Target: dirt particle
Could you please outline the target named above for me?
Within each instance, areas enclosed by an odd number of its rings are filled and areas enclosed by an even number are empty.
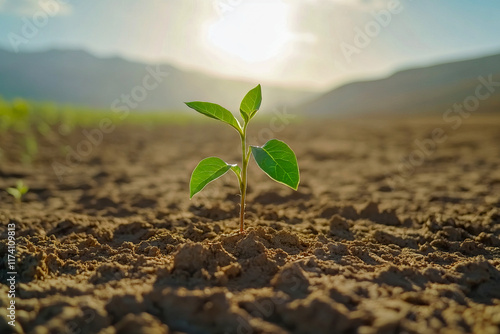
[[[235,261],[236,259],[223,248],[219,243],[208,246],[197,243],[188,243],[179,247],[177,251],[173,255],[173,269],[185,271],[191,275],[203,269],[208,270],[208,272],[215,272],[218,265],[219,266],[226,266]]]
[[[103,284],[112,281],[120,280],[123,278],[127,277],[128,266],[122,265],[118,263],[109,264],[105,263],[97,268],[96,273],[91,277],[89,281],[94,284]]]
[[[477,241],[491,247],[500,247],[500,239],[496,236],[491,233],[481,232],[476,238]]]
[[[241,265],[238,263],[232,263],[232,264],[222,267],[221,269],[228,278],[233,278],[237,276],[241,273]]]
[[[140,295],[124,294],[119,295],[114,295],[111,299],[106,305],[105,308],[109,315],[113,318],[113,322],[117,322],[124,317],[129,314],[136,314],[140,313],[145,310],[143,303],[143,297]]]
[[[328,249],[331,254],[340,255],[346,255],[349,253],[348,249],[346,245],[341,243],[332,243],[334,242],[330,243],[327,246]]]
[[[240,240],[236,244],[236,249],[238,257],[244,259],[255,257],[265,252],[266,248],[260,241],[256,240],[256,235],[252,230],[247,236]]]
[[[304,271],[299,264],[295,263],[288,263],[280,269],[278,273],[275,275],[271,281],[271,285],[275,288],[284,292],[294,297],[306,296],[310,284],[308,279]]]
[[[340,216],[336,214],[329,221],[330,233],[334,234],[338,231],[347,231],[349,228],[349,224],[345,219]]]
[[[154,246],[151,247],[150,246],[148,250],[147,248],[147,253],[149,257],[157,257],[160,253],[160,249],[158,247]]]
[[[174,261],[174,269],[187,271],[188,273],[192,274],[205,266],[206,259],[207,255],[207,250],[203,245],[199,244],[185,244],[180,247],[173,255]]]
[[[280,312],[286,325],[296,333],[340,333],[346,331],[351,325],[347,315],[348,313],[347,309],[342,305],[333,301],[327,297],[316,292],[305,299],[296,300],[286,305],[284,309]]]
[[[381,211],[380,210],[377,203],[373,202],[368,202],[362,209],[360,212],[360,217],[371,220],[378,223],[391,226],[397,226],[402,225],[398,217],[394,211],[387,210]]]
[[[378,218],[379,214],[380,214],[378,206],[379,205],[373,202],[369,202],[361,209],[360,214],[361,217],[370,219],[371,218]]]
[[[167,325],[163,324],[160,320],[148,313],[144,313],[134,314],[130,313],[120,320],[115,326],[116,334],[125,334],[129,333],[144,334],[148,334],[152,333],[159,334],[167,334],[171,333]]]

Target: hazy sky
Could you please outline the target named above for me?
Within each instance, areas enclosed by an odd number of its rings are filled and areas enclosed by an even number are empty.
[[[317,89],[325,89],[355,78],[384,75],[396,69],[500,52],[500,0],[399,0],[197,0],[0,0],[0,47],[10,50],[26,51],[51,48],[73,48],[84,49],[98,55],[120,55],[129,59],[152,62],[165,61],[182,68],[193,69],[225,76],[296,86],[304,85]]]

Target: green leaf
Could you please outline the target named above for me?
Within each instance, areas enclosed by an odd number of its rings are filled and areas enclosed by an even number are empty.
[[[228,164],[221,159],[216,157],[211,157],[201,160],[194,170],[191,176],[190,185],[190,199],[197,193],[201,191],[207,184],[223,175],[230,169],[235,165]]]
[[[240,133],[242,132],[241,127],[237,119],[233,115],[230,111],[217,104],[206,102],[193,101],[195,102],[186,102],[185,104],[189,107],[204,115],[208,116],[208,117],[216,119],[226,123],[230,125],[234,128]]]
[[[29,188],[26,186],[21,187],[23,188],[19,188],[20,193],[23,195],[24,195],[28,192]]]
[[[246,123],[252,118],[259,109],[262,101],[261,88],[260,84],[256,86],[256,87],[249,91],[243,99],[240,106],[240,113]]]
[[[20,199],[22,195],[21,194],[19,190],[15,188],[7,188],[6,191],[12,196],[16,199]]]
[[[300,179],[299,170],[295,154],[287,144],[281,141],[275,139],[271,139],[263,147],[251,146],[252,153],[257,163],[262,170],[275,181],[285,184],[295,190],[297,190]]]
[[[25,185],[23,181],[22,180],[18,180],[16,184],[16,187],[20,194],[23,195],[27,193],[29,189],[29,187]]]

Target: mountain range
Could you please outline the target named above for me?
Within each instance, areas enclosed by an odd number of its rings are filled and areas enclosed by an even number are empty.
[[[494,81],[490,88],[494,90],[487,99],[481,100],[476,110],[485,112],[496,111],[500,112],[500,54],[484,57],[435,65],[427,67],[404,70],[382,79],[349,83],[327,92],[301,104],[297,109],[309,114],[324,115],[336,115],[355,116],[365,114],[403,114],[444,112],[455,104],[462,104],[470,96],[475,96],[478,85],[483,85],[483,81]],[[484,95],[488,88],[484,87],[479,92]]]
[[[188,71],[166,64],[152,65],[126,60],[118,57],[100,58],[81,50],[52,50],[28,53],[16,53],[0,50],[0,96],[9,99],[17,97],[102,108],[110,108],[117,100],[122,101],[123,95],[139,97],[137,109],[172,110],[185,110],[184,101],[203,101],[216,102],[231,110],[236,110],[243,95],[258,83],[227,79],[192,71]],[[490,89],[494,90],[487,99],[480,100],[478,111],[500,111],[500,54],[399,71],[385,78],[349,83],[320,94],[311,91],[268,85],[263,85],[263,106],[270,108],[280,105],[294,106],[295,111],[308,115],[333,116],[357,116],[367,114],[403,114],[443,112],[456,103],[462,103],[470,96],[474,96],[477,87],[484,81],[493,81]],[[156,86],[150,90],[143,89],[145,84]]]
[[[110,108],[116,99],[122,101],[122,94],[137,97],[131,101],[138,104],[137,109],[152,110],[185,110],[184,101],[206,101],[218,103],[229,109],[237,109],[244,94],[259,83],[225,79],[193,71],[186,71],[167,64],[147,64],[130,61],[118,57],[100,58],[80,50],[51,50],[40,52],[16,53],[0,50],[0,96],[6,99],[20,97],[32,100],[50,101],[101,108]],[[283,103],[295,104],[313,95],[308,90],[300,90],[267,85],[263,85],[263,95],[265,99],[265,106],[269,108]],[[144,85],[155,88],[146,91],[148,96],[144,97]]]

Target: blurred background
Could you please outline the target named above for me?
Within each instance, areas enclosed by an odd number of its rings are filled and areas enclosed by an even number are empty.
[[[359,113],[391,112],[400,113],[441,110],[476,85],[478,75],[492,75],[498,80],[500,73],[500,2],[492,0],[478,2],[461,0],[430,1],[392,0],[276,0],[248,1],[236,0],[182,1],[160,0],[138,1],[129,0],[89,1],[51,0],[0,0],[0,94],[6,102],[17,98],[102,109],[118,109],[125,105],[134,110],[164,110],[187,111],[182,102],[190,100],[204,100],[217,102],[236,112],[243,94],[258,83],[264,86],[264,107],[269,109],[277,105],[294,107],[309,115],[335,115]],[[498,96],[480,105],[485,110],[498,106]],[[142,83],[149,71],[157,73],[150,81]],[[139,88],[145,84],[150,86],[146,90]]]
[[[0,0],[0,131],[11,129],[22,136],[13,141],[4,140],[1,149],[12,144],[22,161],[30,162],[38,150],[37,135],[56,143],[76,127],[97,124],[106,112],[119,121],[157,123],[183,120],[193,113],[182,102],[198,100],[218,103],[237,114],[240,100],[247,91],[259,83],[263,86],[263,114],[277,110],[302,117],[361,118],[376,116],[435,115],[451,122],[466,114],[453,108],[458,103],[474,113],[491,113],[500,111],[500,19],[499,1],[432,0],[261,0],[233,0],[183,1],[161,0],[138,1],[128,0],[88,1],[52,0]]]

